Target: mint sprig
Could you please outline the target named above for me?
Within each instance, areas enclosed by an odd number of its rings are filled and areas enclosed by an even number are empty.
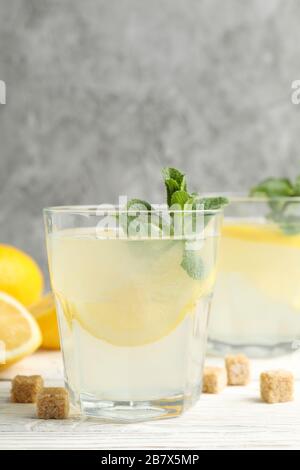
[[[297,201],[292,201],[292,197],[300,197],[300,176],[298,176],[293,183],[289,178],[269,178],[264,180],[250,190],[250,196],[253,197],[266,198],[271,212],[267,215],[267,219],[277,224],[285,235],[292,235],[300,233],[300,203]],[[291,198],[288,202],[285,198]]]
[[[294,187],[291,181],[287,178],[269,178],[264,180],[256,186],[250,190],[250,196],[259,197],[264,196],[269,198],[284,197],[290,197],[295,195]]]
[[[185,175],[175,168],[163,168],[162,173],[167,193],[167,202],[169,207],[175,204],[179,204],[183,209],[186,203],[188,205],[194,210],[202,206],[204,210],[217,210],[228,204],[228,200],[223,197],[204,197],[195,192],[189,193],[187,189],[186,179]]]
[[[204,216],[204,224],[206,225],[214,213],[213,211],[218,210],[228,203],[227,199],[220,197],[212,197],[206,198],[202,197],[197,193],[189,193],[187,189],[186,177],[182,172],[174,168],[163,168],[162,173],[167,195],[167,203],[169,210],[168,222],[160,216],[155,214],[155,209],[146,201],[138,199],[131,199],[127,204],[126,210],[130,212],[124,214],[120,221],[126,235],[130,233],[130,227],[136,233],[135,229],[138,228],[141,235],[144,236],[154,233],[159,237],[168,234],[172,235],[174,232],[174,211],[171,207],[178,206],[183,212],[186,206],[190,210],[203,209],[208,212]],[[192,279],[198,280],[203,278],[204,274],[204,264],[199,252],[189,240],[188,242],[184,242],[181,266]]]
[[[182,209],[186,208],[194,210],[201,208],[208,212],[204,214],[204,225],[208,225],[207,224],[213,215],[213,211],[217,210],[221,208],[228,203],[228,199],[221,197],[202,197],[197,193],[189,193],[187,189],[186,179],[184,174],[175,168],[163,168],[162,173],[167,193],[167,202],[169,207],[170,207],[176,204]],[[191,247],[191,243],[185,243],[184,248],[181,266],[191,278],[198,280],[202,279],[204,275],[204,264],[199,252]],[[211,215],[209,211],[212,211]]]

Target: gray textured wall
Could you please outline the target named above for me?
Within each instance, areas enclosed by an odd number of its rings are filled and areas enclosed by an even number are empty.
[[[44,206],[56,204],[115,202],[119,194],[137,195],[159,203],[162,199],[160,168],[164,165],[176,165],[189,172],[192,189],[209,190],[243,190],[258,179],[270,175],[299,173],[299,130],[300,108],[290,103],[290,82],[300,77],[300,0],[15,0],[0,0],[0,78],[7,82],[7,105],[0,105],[0,241],[13,243],[31,253],[45,266],[45,255],[41,211]]]

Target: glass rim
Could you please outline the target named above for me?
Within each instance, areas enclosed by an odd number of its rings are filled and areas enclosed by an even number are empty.
[[[254,202],[258,203],[279,202],[296,202],[300,203],[300,196],[277,196],[273,197],[259,196],[251,196],[246,193],[231,192],[227,192],[217,193],[213,192],[211,193],[207,193],[203,196],[209,197],[216,196],[222,196],[228,199],[228,203],[227,208],[232,203],[238,202],[239,203],[249,203]]]
[[[117,214],[142,214],[169,213],[176,214],[183,213],[202,214],[206,215],[221,214],[223,213],[223,207],[216,209],[190,209],[174,210],[165,205],[157,205],[153,204],[153,209],[149,211],[150,210],[131,209],[127,209],[122,206],[114,205],[107,205],[107,206],[99,204],[100,205],[73,205],[51,206],[43,208],[43,213],[56,214],[91,215],[99,216],[104,213],[108,215]]]

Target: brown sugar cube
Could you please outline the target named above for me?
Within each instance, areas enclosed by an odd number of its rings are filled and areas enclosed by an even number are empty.
[[[275,403],[292,401],[294,392],[294,379],[293,374],[287,371],[283,370],[264,371],[260,376],[260,385],[261,397],[264,402],[269,403]]]
[[[203,393],[207,393],[214,394],[220,393],[227,385],[227,378],[226,369],[219,367],[205,367],[203,375]]]
[[[64,419],[68,417],[69,411],[69,398],[67,390],[61,387],[49,387],[42,389],[37,398],[37,414],[38,418],[45,419]]]
[[[17,403],[35,403],[37,399],[37,396],[43,386],[43,380],[40,375],[26,376],[18,375],[12,380],[11,397],[11,401]]]
[[[247,385],[250,381],[250,361],[246,356],[242,354],[236,355],[229,355],[225,357],[225,363],[227,372],[228,384],[231,385]]]

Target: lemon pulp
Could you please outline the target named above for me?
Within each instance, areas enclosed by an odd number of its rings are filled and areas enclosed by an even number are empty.
[[[1,369],[19,360],[35,351],[41,345],[41,334],[38,326],[35,320],[23,305],[7,294],[0,292],[0,340],[5,352],[5,362],[0,365],[0,369]]]

